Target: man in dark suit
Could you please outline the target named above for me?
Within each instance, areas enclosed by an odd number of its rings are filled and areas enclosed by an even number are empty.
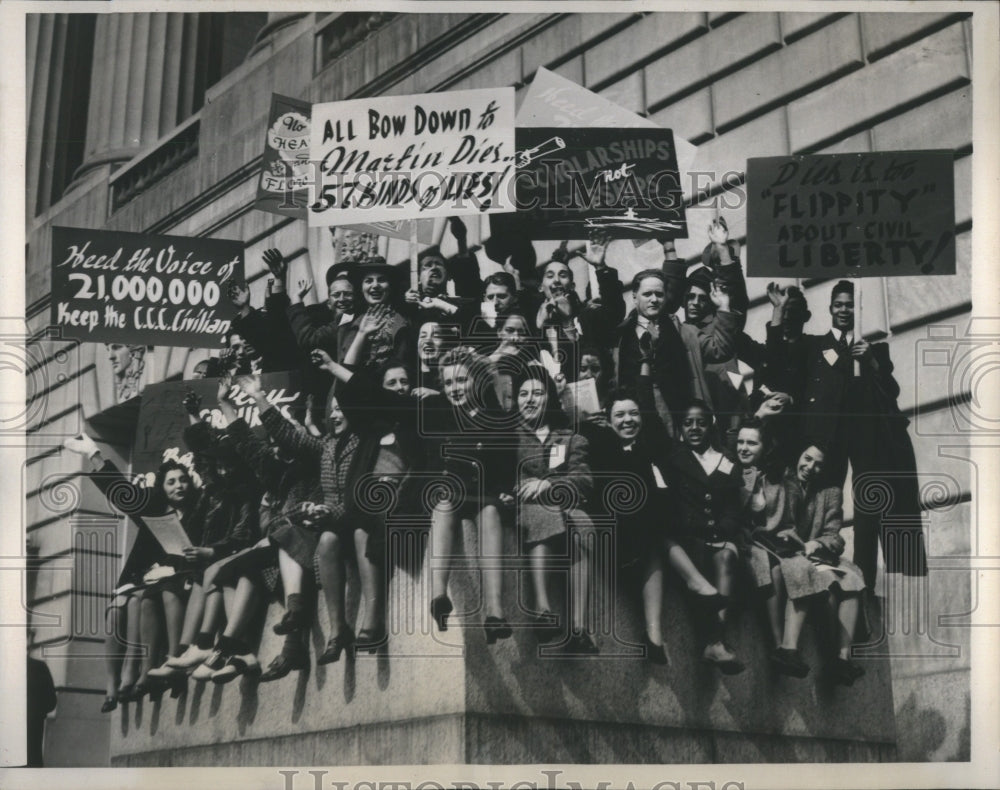
[[[899,387],[892,375],[893,368],[887,343],[869,343],[854,333],[854,284],[843,279],[834,286],[830,303],[831,331],[821,336],[802,335],[797,340],[785,340],[776,348],[785,350],[785,363],[794,358],[800,366],[798,375],[802,393],[800,435],[824,442],[832,449],[826,472],[831,480],[843,486],[850,461],[855,505],[855,562],[862,568],[867,586],[874,587],[878,543],[881,539],[887,571],[923,576],[926,572],[914,451],[907,429],[908,421],[896,405]],[[890,521],[894,540],[887,540]],[[779,368],[789,373],[787,363]]]

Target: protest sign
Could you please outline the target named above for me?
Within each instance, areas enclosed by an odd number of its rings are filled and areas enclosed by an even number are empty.
[[[150,235],[113,231],[52,227],[52,278],[51,321],[61,328],[64,336],[86,341],[189,347],[221,347],[235,310],[225,293],[230,282],[243,282],[243,242],[216,239]]]
[[[318,164],[317,183],[310,192],[309,224],[315,227],[513,210],[507,186],[514,173],[514,91],[510,88],[359,99],[314,105],[310,152]]]
[[[953,151],[945,150],[772,157],[747,160],[747,276],[812,278],[944,275],[955,273],[954,200]]]
[[[585,239],[594,230],[606,231],[612,238],[673,238],[686,236],[686,223],[672,132],[666,129],[594,128],[575,129],[571,128],[539,127],[517,130],[517,165],[516,194],[518,209],[517,215],[491,217],[491,233],[522,233],[533,239]]]
[[[415,226],[417,241],[422,244],[429,245],[433,243],[433,221],[403,220],[387,221],[357,224],[346,226],[347,229],[363,233],[374,233],[391,238],[409,241],[412,237]]]
[[[310,120],[312,107],[310,103],[273,93],[265,139],[261,174],[254,206],[258,209],[281,215],[302,219],[306,217],[308,198],[308,185],[314,181],[314,175],[310,155]]]
[[[518,128],[541,127],[582,128],[661,128],[654,121],[630,111],[556,73],[540,67],[537,71],[516,115],[515,121]],[[682,175],[689,171],[697,150],[696,146],[675,134],[674,139],[679,170]]]
[[[183,407],[183,399],[189,390],[193,390],[201,399],[200,417],[207,420],[215,427],[222,428],[226,424],[217,401],[218,379],[200,379],[187,381],[173,381],[147,385],[142,394],[133,447],[133,471],[151,483],[156,470],[165,460],[176,459],[190,467],[193,459],[183,439],[184,430],[189,424],[188,414]],[[287,418],[300,418],[304,399],[297,373],[278,372],[261,375],[261,385],[269,402]],[[250,428],[263,435],[259,412],[255,402],[235,384],[231,396],[238,416],[246,421]]]

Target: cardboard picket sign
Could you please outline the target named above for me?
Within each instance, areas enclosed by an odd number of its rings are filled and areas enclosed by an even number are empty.
[[[667,129],[537,127],[517,130],[518,168],[516,183],[517,216],[502,215],[491,217],[491,233],[519,233],[533,239],[586,239],[594,229],[604,231],[614,238],[674,238],[687,236],[685,211],[672,132]]]
[[[273,93],[262,157],[261,171],[254,207],[260,210],[305,220],[308,204],[308,188],[315,178],[310,153],[310,130],[312,105],[307,102]]]
[[[190,423],[182,401],[189,390],[194,391],[201,399],[201,417],[208,420],[214,427],[223,428],[225,423],[217,401],[219,379],[199,379],[187,381],[170,381],[147,385],[142,392],[132,452],[133,473],[144,477],[151,485],[154,472],[165,460],[175,459],[190,467],[193,461],[183,437],[185,429]],[[269,402],[287,418],[300,418],[304,400],[298,372],[262,373],[261,384]],[[260,420],[259,410],[253,400],[235,385],[232,395],[237,413],[256,432],[263,437],[265,433]]]
[[[514,174],[514,90],[510,88],[368,98],[313,105],[311,140],[311,155],[318,165],[318,181],[310,190],[309,224],[314,227],[513,211],[508,185]]]
[[[236,311],[226,294],[229,284],[244,281],[243,242],[195,237],[164,236],[78,228],[52,227],[52,276],[51,321],[61,328],[64,337],[96,342],[189,347],[221,347]]]
[[[950,149],[753,158],[747,161],[747,276],[811,278],[951,275],[956,269],[953,153]]]

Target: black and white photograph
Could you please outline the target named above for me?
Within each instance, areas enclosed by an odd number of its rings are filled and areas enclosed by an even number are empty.
[[[0,533],[0,663],[4,693],[0,786],[259,788],[279,790],[582,788],[996,787],[1000,544],[996,482],[1000,441],[999,4],[988,2],[235,3],[4,2],[1,162],[4,166],[0,452],[7,524]]]

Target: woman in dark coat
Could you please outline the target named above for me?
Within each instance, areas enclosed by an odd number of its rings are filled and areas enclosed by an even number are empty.
[[[674,538],[705,576],[712,581],[720,594],[728,599],[732,592],[737,562],[744,537],[740,495],[742,480],[741,473],[735,464],[713,445],[714,429],[714,415],[704,402],[695,400],[686,408],[681,421],[682,443],[670,455],[668,482],[673,493],[677,517]],[[728,612],[724,607],[702,624],[705,629],[707,645],[702,656],[704,662],[714,665],[725,674],[737,674],[745,668],[724,640]]]
[[[513,634],[505,618],[502,603],[502,570],[498,564],[502,551],[502,532],[499,508],[501,495],[513,491],[515,458],[512,445],[504,446],[504,437],[514,426],[512,415],[501,408],[487,361],[469,349],[454,349],[441,356],[438,368],[444,396],[431,396],[421,403],[427,435],[432,445],[429,453],[427,471],[441,474],[448,482],[434,508],[431,520],[432,596],[431,613],[440,631],[447,631],[447,618],[453,607],[447,592],[456,533],[462,519],[475,519],[480,529],[480,558],[493,558],[480,569],[486,613],[484,625],[486,640],[490,645]]]
[[[572,557],[569,612],[571,634],[566,646],[567,653],[594,654],[599,651],[586,629],[585,614],[591,582],[590,556],[594,533],[593,523],[584,508],[593,491],[593,480],[589,464],[589,449],[587,439],[569,429],[569,422],[561,407],[554,382],[540,365],[529,365],[514,388],[520,421],[517,457],[518,481],[515,497],[504,496],[502,501],[518,504],[519,529],[530,554],[537,610],[542,611],[542,621],[550,622],[553,608],[549,599],[547,585],[554,542],[568,538]],[[579,551],[573,546],[578,540]]]
[[[151,492],[129,482],[112,462],[103,458],[98,447],[90,437],[82,434],[65,442],[64,447],[88,458],[94,470],[90,476],[115,510],[128,514],[138,528],[138,534],[120,575],[106,610],[107,630],[107,689],[101,712],[114,711],[118,703],[137,699],[158,687],[148,681],[148,674],[160,654],[159,635],[163,625],[167,638],[169,655],[175,655],[178,649],[184,612],[185,591],[178,578],[148,583],[143,579],[151,569],[164,569],[178,559],[170,559],[142,519],[143,515],[166,515],[175,511],[190,537],[190,518],[199,494],[192,481],[189,469],[177,461],[168,460],[159,467]],[[123,656],[120,649],[123,638],[128,645],[147,645],[141,660],[129,651]],[[166,571],[155,570],[156,576]]]
[[[669,563],[702,609],[712,614],[721,603],[718,592],[695,567],[681,547],[670,538],[673,504],[666,478],[673,442],[650,401],[626,389],[609,394],[606,410],[607,428],[588,427],[586,434],[591,444],[591,465],[599,500],[615,515],[616,535],[615,547],[617,566],[627,579],[640,582],[646,630],[644,637],[647,658],[655,663],[667,664],[662,634],[663,577],[665,564]],[[639,405],[647,401],[647,409]]]

